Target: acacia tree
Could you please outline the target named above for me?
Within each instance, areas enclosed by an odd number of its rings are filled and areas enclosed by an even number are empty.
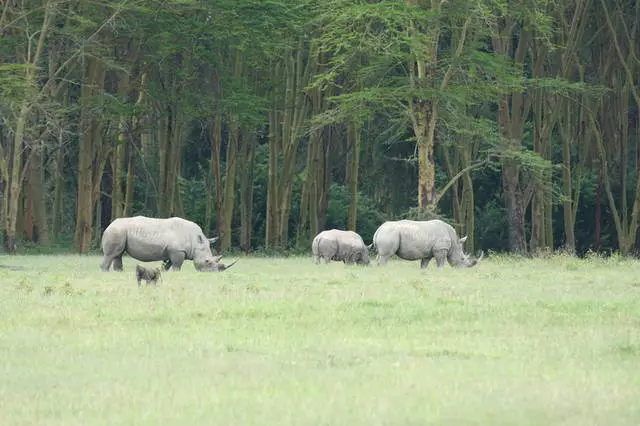
[[[3,203],[4,249],[11,254],[16,251],[16,228],[19,211],[19,204],[24,177],[23,151],[27,143],[35,142],[33,136],[29,130],[32,126],[33,110],[42,99],[43,92],[36,81],[43,56],[52,21],[55,16],[57,4],[52,1],[42,1],[34,11],[25,4],[14,2],[6,2],[2,8],[0,31],[5,32],[14,39],[15,51],[10,53],[15,62],[10,66],[5,64],[3,68],[14,74],[15,81],[20,88],[16,91],[17,97],[14,107],[10,107],[11,119],[8,124],[12,128],[11,137],[7,138],[0,157],[0,165],[4,186]]]
[[[615,226],[620,252],[627,255],[636,242],[636,235],[640,222],[640,169],[637,158],[631,156],[634,137],[636,148],[639,142],[637,118],[640,110],[640,50],[638,46],[640,6],[617,1],[608,2],[600,0],[596,4],[596,22],[607,30],[606,35],[596,40],[594,55],[598,60],[592,71],[598,75],[602,84],[610,89],[604,96],[589,105],[588,112],[588,125],[597,147],[600,159],[603,185]],[[628,118],[633,115],[632,111],[636,111],[636,135],[631,128],[632,121]],[[633,200],[628,200],[631,193]],[[635,184],[631,183],[635,178]]]
[[[401,132],[411,129],[416,146],[416,155],[412,160],[417,163],[418,177],[418,207],[422,212],[435,210],[443,192],[437,189],[436,174],[437,166],[435,149],[440,126],[455,126],[455,121],[464,119],[468,106],[498,93],[501,83],[496,84],[496,76],[508,75],[508,65],[488,52],[476,48],[478,42],[490,33],[491,12],[483,3],[467,1],[453,4],[438,1],[420,2],[411,0],[384,2],[359,2],[338,0],[323,14],[321,43],[330,56],[330,68],[319,77],[319,84],[331,85],[338,77],[355,75],[362,84],[345,89],[345,84],[340,80],[342,92],[330,99],[334,108],[330,116],[343,118],[347,111],[359,111],[360,115],[368,113],[371,118],[376,110],[396,118],[405,118],[406,126]],[[353,58],[364,56],[367,60],[360,63]],[[452,176],[458,180],[462,175],[455,171]]]

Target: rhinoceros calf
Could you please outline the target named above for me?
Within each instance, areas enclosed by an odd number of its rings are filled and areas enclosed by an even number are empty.
[[[360,235],[355,232],[335,229],[321,231],[314,239],[312,243],[312,250],[315,263],[319,265],[321,257],[326,264],[332,260],[337,261],[342,261],[346,264],[351,264],[368,265],[370,262],[369,250],[370,246],[366,246]]]
[[[113,263],[114,270],[123,271],[122,256],[125,252],[131,257],[143,262],[160,261],[165,261],[165,269],[180,270],[184,260],[192,260],[197,271],[219,271],[218,264],[221,256],[213,256],[209,245],[216,241],[218,237],[210,239],[206,238],[201,228],[195,223],[179,217],[174,217],[163,219],[136,216],[115,219],[105,230],[102,236],[101,243],[104,256],[100,266],[102,271],[108,271]]]
[[[421,260],[421,268],[426,268],[431,259],[435,257],[438,268],[443,267],[446,259],[452,267],[472,267],[482,260],[484,253],[480,254],[479,258],[474,258],[464,253],[462,245],[466,240],[466,236],[460,239],[452,226],[440,220],[419,221],[406,220],[386,221],[376,231],[373,238],[373,245],[378,250],[377,265],[385,265],[390,257],[396,255],[403,260]]]

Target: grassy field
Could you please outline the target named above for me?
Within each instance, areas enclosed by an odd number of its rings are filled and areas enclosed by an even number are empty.
[[[420,270],[418,262],[391,261],[385,268],[346,266],[341,263],[314,265],[310,257],[281,259],[243,258],[230,270],[217,274],[197,273],[188,261],[180,272],[167,272],[158,287],[136,287],[133,260],[125,257],[125,273],[100,273],[98,256],[2,256],[2,265],[22,265],[25,270],[0,269],[0,425],[567,425],[640,425],[640,262],[618,258],[580,260],[561,256],[534,260],[492,257],[473,269]]]

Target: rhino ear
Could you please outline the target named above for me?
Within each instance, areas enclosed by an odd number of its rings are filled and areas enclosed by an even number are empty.
[[[462,244],[467,240],[468,236],[463,236],[465,237],[460,238],[459,242],[461,243],[459,244]]]

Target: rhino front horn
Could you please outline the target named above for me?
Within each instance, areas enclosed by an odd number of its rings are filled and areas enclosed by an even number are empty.
[[[208,238],[208,239],[210,243],[211,244],[215,243],[219,238],[220,237],[215,237],[211,238]]]
[[[478,263],[482,260],[484,256],[484,253],[481,249],[480,254],[477,258],[476,262]]]

